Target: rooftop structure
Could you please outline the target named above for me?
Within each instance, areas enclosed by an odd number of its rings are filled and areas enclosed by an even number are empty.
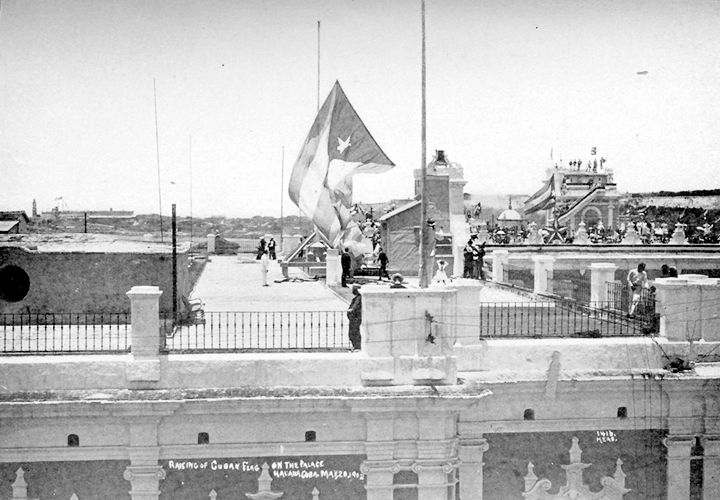
[[[503,257],[492,256],[497,284],[462,279],[420,290],[410,281],[403,290],[376,283],[362,286],[362,352],[348,352],[346,304],[318,281],[284,280],[276,263],[271,266],[271,287],[262,287],[258,266],[229,256],[213,256],[196,288],[204,302],[204,316],[172,324],[158,314],[158,299],[168,291],[152,286],[135,286],[127,293],[132,315],[128,325],[53,328],[46,322],[3,323],[3,355],[0,359],[0,494],[7,498],[90,497],[171,498],[340,498],[388,500],[406,495],[428,500],[504,500],[510,498],[557,498],[668,499],[713,498],[720,489],[718,450],[719,329],[712,311],[719,299],[716,280],[693,276],[656,280],[658,329],[644,330],[645,321],[616,313],[600,299],[612,266],[597,261],[591,268],[593,304],[551,299],[541,293],[515,293],[503,281]],[[110,350],[92,341],[113,340]]]

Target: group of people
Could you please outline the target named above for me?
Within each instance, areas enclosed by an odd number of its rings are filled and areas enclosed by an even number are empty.
[[[271,237],[267,243],[263,236],[261,237],[257,249],[256,260],[260,260],[263,287],[269,286],[268,280],[269,264],[269,260],[276,260],[276,241]]]
[[[486,242],[479,243],[476,235],[473,235],[468,241],[463,250],[463,261],[464,265],[463,270],[463,278],[478,279],[484,280],[485,278],[483,267],[485,254],[485,248]]]
[[[265,238],[261,237],[258,244],[257,249],[257,255],[256,259],[261,260],[263,254],[268,252],[268,257],[272,260],[276,260],[276,243],[273,237],[270,237],[269,241],[266,242]]]

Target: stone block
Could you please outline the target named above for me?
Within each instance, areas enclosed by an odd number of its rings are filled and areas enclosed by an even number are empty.
[[[129,382],[159,382],[161,378],[160,360],[156,359],[135,359],[127,363],[126,370],[126,377]]]

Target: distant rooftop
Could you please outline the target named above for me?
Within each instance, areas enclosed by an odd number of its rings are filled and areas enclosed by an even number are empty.
[[[54,233],[50,234],[24,234],[0,235],[0,247],[23,247],[35,251],[53,253],[60,252],[89,253],[172,253],[171,237],[166,237],[164,243],[160,242],[157,235],[145,240],[142,235],[132,236],[79,233]],[[189,248],[188,244],[178,244],[178,252],[186,252]]]

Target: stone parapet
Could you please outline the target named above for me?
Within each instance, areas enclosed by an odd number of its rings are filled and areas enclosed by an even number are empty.
[[[713,342],[720,341],[720,318],[717,313],[717,305],[720,301],[720,279],[712,278],[703,275],[685,274],[675,278],[660,278],[655,281],[657,305],[656,309],[660,315],[660,334],[673,341],[692,341],[703,340],[707,342]]]
[[[363,318],[369,318],[364,321],[363,353],[367,355],[363,368],[362,378],[365,385],[456,384],[456,359],[454,355],[454,346],[457,339],[456,318],[457,305],[456,301],[457,291],[449,287],[435,285],[429,289],[397,289],[364,287],[362,291],[363,299]]]

